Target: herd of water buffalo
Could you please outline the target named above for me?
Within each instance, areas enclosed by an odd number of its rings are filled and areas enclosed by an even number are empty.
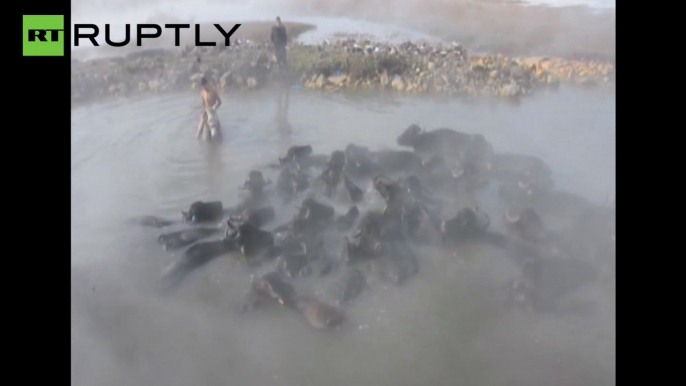
[[[178,222],[148,215],[134,219],[138,224],[159,228],[180,227],[160,236],[158,241],[167,250],[187,248],[180,258],[165,271],[163,279],[166,289],[176,288],[191,271],[220,256],[232,255],[250,267],[273,267],[268,273],[254,278],[242,306],[246,310],[273,303],[302,314],[310,324],[318,328],[338,327],[344,320],[344,307],[367,289],[370,275],[394,285],[402,285],[419,272],[421,261],[418,251],[424,246],[432,245],[458,257],[460,248],[467,245],[485,245],[501,249],[522,272],[506,288],[508,303],[532,311],[544,311],[555,298],[544,291],[541,279],[549,268],[560,262],[576,263],[592,275],[599,270],[598,255],[614,257],[615,225],[615,205],[596,205],[572,194],[554,190],[551,168],[539,158],[516,154],[498,154],[482,135],[468,134],[445,128],[426,131],[413,123],[397,139],[397,144],[413,150],[375,150],[352,144],[329,155],[314,155],[311,145],[293,146],[278,163],[270,166],[278,175],[274,184],[259,170],[251,171],[241,188],[246,195],[240,204],[228,208],[220,201],[194,202]],[[335,302],[328,302],[317,297],[298,293],[292,283],[297,277],[314,276],[335,277]],[[503,211],[497,215],[503,231],[497,231],[489,215],[477,204],[495,184],[495,199]],[[293,218],[277,225],[277,208],[291,208],[297,204]],[[560,230],[551,230],[541,218],[563,224]],[[562,281],[559,273],[552,281]]]

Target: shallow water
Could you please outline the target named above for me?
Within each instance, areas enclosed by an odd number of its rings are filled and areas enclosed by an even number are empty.
[[[126,218],[147,213],[174,218],[194,200],[222,200],[227,206],[239,200],[237,187],[251,169],[262,169],[291,145],[310,143],[316,153],[327,153],[353,142],[376,148],[395,146],[396,135],[413,122],[430,129],[442,126],[485,135],[498,152],[519,152],[540,156],[553,167],[557,187],[584,195],[601,204],[615,189],[615,98],[607,93],[563,89],[525,99],[517,106],[494,102],[440,102],[422,99],[348,98],[342,95],[322,96],[291,89],[288,110],[277,114],[277,93],[267,91],[248,95],[225,95],[219,113],[226,139],[219,147],[194,139],[201,98],[196,91],[141,100],[123,101],[74,108],[72,116],[72,384],[79,385],[375,385],[615,385],[615,342],[613,289],[596,284],[582,289],[577,296],[593,302],[592,312],[560,316],[539,316],[504,313],[499,301],[499,287],[515,270],[489,253],[469,262],[431,253],[423,261],[421,273],[403,289],[375,287],[350,308],[348,329],[332,333],[314,331],[293,313],[275,311],[240,317],[236,310],[249,281],[249,271],[224,257],[195,272],[175,296],[161,297],[152,290],[162,269],[174,259],[154,242],[161,231],[125,225]]]

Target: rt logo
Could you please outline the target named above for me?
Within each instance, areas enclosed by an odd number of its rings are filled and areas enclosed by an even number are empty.
[[[23,56],[64,56],[64,16],[58,15],[44,15],[40,16],[28,15],[23,15]]]

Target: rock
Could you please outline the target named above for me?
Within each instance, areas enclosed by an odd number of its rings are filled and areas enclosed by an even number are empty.
[[[392,88],[398,91],[403,91],[405,88],[405,83],[402,77],[398,75],[397,76],[396,75],[391,83]]]
[[[257,80],[253,77],[250,77],[246,79],[246,84],[247,88],[251,90],[256,89],[258,84]]]
[[[326,82],[326,80],[322,73],[320,74],[317,79],[315,83],[316,87],[319,88],[323,88]]]
[[[470,66],[471,70],[475,72],[483,72],[487,71],[487,68],[483,65],[479,63],[475,63]]]
[[[592,87],[597,85],[597,82],[592,78],[588,76],[582,76],[576,79],[576,83],[581,86],[588,87]]]
[[[192,88],[196,88],[199,84],[201,79],[202,79],[203,75],[202,73],[194,73],[190,78],[191,86]]]
[[[339,75],[335,73],[327,79],[332,62],[354,58],[345,49],[353,46],[356,41],[315,46],[300,45],[292,52],[294,76],[303,87],[324,90],[335,90],[356,88],[373,89],[380,87],[411,93],[431,92],[462,95],[524,95],[537,86],[558,87],[562,80],[580,87],[615,82],[615,69],[612,64],[601,61],[571,60],[541,57],[515,58],[499,55],[463,58],[454,46],[406,43],[396,47],[386,44],[379,45],[379,54],[391,57],[394,68],[405,68],[403,73],[388,70],[388,65],[381,66],[376,76],[356,76],[352,73]],[[72,67],[72,99],[86,100],[101,95],[106,97],[125,94],[169,91],[190,86],[197,89],[201,76],[206,76],[212,85],[222,90],[238,86],[245,89],[260,88],[273,79],[272,70],[265,62],[267,47],[262,44],[247,41],[224,50],[197,48],[195,54],[201,54],[201,62],[197,62],[197,55],[174,57],[172,52],[153,51],[112,59],[97,59],[76,63]],[[363,59],[374,61],[382,60],[374,52],[373,57]]]
[[[381,86],[386,87],[387,87],[389,83],[389,79],[386,69],[385,71],[384,69],[379,78]]]
[[[521,66],[526,67],[533,67],[537,68],[541,67],[543,63],[549,60],[549,57],[540,56],[538,57],[519,58],[517,61]]]
[[[327,79],[329,83],[333,85],[338,87],[342,87],[345,83],[347,80],[347,75],[343,74],[343,75],[334,76],[330,77]]]
[[[534,72],[534,76],[536,79],[543,80],[547,77],[547,72],[541,67],[537,67]]]
[[[510,67],[510,72],[513,78],[517,79],[526,77],[527,73],[526,72],[523,68],[518,65],[514,65]]]
[[[558,88],[560,84],[560,82],[558,78],[555,75],[549,74],[547,78],[547,84],[552,88]]]
[[[516,96],[521,93],[520,92],[519,87],[517,87],[516,83],[513,82],[506,84],[500,89],[500,95],[506,97],[512,97]]]
[[[160,82],[156,80],[152,80],[148,82],[147,86],[150,91],[155,92],[159,90],[160,86]]]
[[[226,71],[220,78],[219,86],[222,90],[226,89],[229,84],[231,80],[231,75],[232,75],[231,71]]]

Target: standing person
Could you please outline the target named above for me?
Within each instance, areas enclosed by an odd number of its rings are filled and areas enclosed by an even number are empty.
[[[216,110],[222,103],[222,101],[217,91],[212,88],[206,78],[204,76],[201,80],[201,85],[203,89],[201,95],[202,101],[203,99],[204,110],[201,117],[196,136],[200,138],[206,126],[208,126],[211,139],[221,139],[221,127]]]
[[[280,17],[276,16],[276,25],[272,27],[271,34],[271,41],[274,47],[274,51],[277,62],[278,65],[282,74],[287,68],[286,48],[287,42],[287,34],[285,26],[282,23]]]

